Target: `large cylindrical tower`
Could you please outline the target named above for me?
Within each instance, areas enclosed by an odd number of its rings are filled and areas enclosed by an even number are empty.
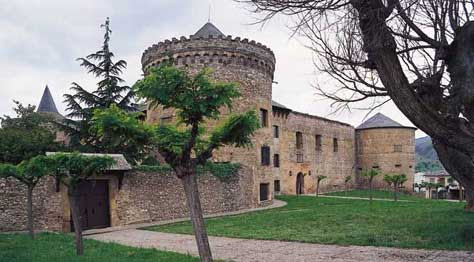
[[[271,111],[272,85],[275,66],[275,56],[269,48],[259,43],[238,37],[226,36],[211,23],[206,23],[200,30],[188,38],[184,37],[163,41],[150,47],[143,53],[142,60],[143,71],[146,75],[148,69],[161,64],[172,59],[176,67],[185,68],[192,74],[206,67],[213,69],[212,77],[218,81],[237,82],[242,96],[233,102],[233,112],[243,112],[249,110],[255,110],[261,117],[263,126],[255,135],[253,139],[253,147],[248,149],[224,148],[214,154],[213,161],[236,161],[253,168],[255,185],[253,199],[259,203],[265,201],[265,196],[261,193],[268,195],[268,200],[272,200],[272,193],[273,183],[271,166],[263,162],[262,157],[266,158],[267,150],[271,150],[273,143],[271,130],[272,124]],[[164,110],[160,108],[149,108],[147,112],[147,122],[152,123],[175,121],[175,111],[171,109]],[[222,110],[221,120],[230,113],[226,110]],[[215,127],[216,121],[208,121],[208,127]]]
[[[412,127],[403,126],[382,114],[378,113],[356,128],[356,139],[358,174],[363,170],[372,169],[376,169],[380,170],[382,174],[375,178],[375,187],[389,187],[383,180],[383,175],[392,173],[405,174],[408,179],[404,185],[406,191],[411,191],[413,187],[415,160],[415,132],[416,128]],[[365,182],[359,175],[358,180],[360,186],[364,186]]]

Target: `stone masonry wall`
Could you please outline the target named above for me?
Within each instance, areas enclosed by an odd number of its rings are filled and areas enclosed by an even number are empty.
[[[146,173],[134,171],[125,174],[120,190],[118,184],[118,177],[113,175],[100,176],[95,179],[109,180],[109,201],[111,226],[115,226],[186,217],[188,216],[185,194],[180,180],[173,174]],[[243,165],[238,174],[228,180],[224,181],[210,174],[205,174],[198,177],[199,188],[203,210],[207,214],[232,211],[256,207],[260,204],[253,200],[253,177],[252,170]],[[54,179],[48,178],[41,181],[34,191],[33,201],[34,205],[35,226],[36,230],[61,231],[70,231],[70,218],[69,205],[67,199],[67,190],[63,185],[57,193]],[[26,230],[27,217],[26,210],[26,187],[12,179],[0,179],[0,232]]]
[[[279,109],[274,114],[274,125],[278,125],[280,130],[280,135],[278,139],[274,139],[275,147],[275,153],[279,154],[280,160],[280,168],[274,168],[275,179],[279,179],[281,186],[281,193],[286,194],[296,194],[296,187],[297,173],[304,173],[304,194],[314,194],[316,191],[316,178],[319,174],[329,177],[322,181],[320,187],[320,192],[324,192],[335,191],[344,189],[344,178],[350,175],[354,175],[355,154],[354,153],[354,128],[347,124],[301,113],[296,112],[292,112],[287,115],[278,113]],[[301,132],[303,139],[303,145],[302,149],[297,149],[296,144],[296,132]],[[321,146],[320,150],[316,150],[316,135],[321,135]],[[336,137],[338,146],[337,152],[334,152],[333,139]],[[303,154],[303,159],[302,164],[297,161],[297,154]]]
[[[27,187],[11,177],[7,179],[0,179],[0,232],[26,230],[27,220],[27,213],[26,209],[27,197]],[[61,193],[56,192],[55,182],[53,178],[49,177],[40,181],[33,191],[33,203],[34,225],[36,229],[41,229],[55,231],[60,231],[62,227],[62,214]]]
[[[379,188],[386,188],[387,184],[383,180],[383,175],[389,173],[401,173],[406,174],[408,179],[404,185],[406,191],[411,191],[413,186],[415,161],[415,129],[409,128],[375,128],[371,129],[356,130],[357,143],[358,172],[364,170],[378,167],[381,170],[382,174],[376,177],[374,185]],[[358,183],[360,187],[367,188],[367,181],[358,175]]]
[[[144,173],[140,172],[131,172],[124,177],[123,184],[116,198],[116,204],[117,216],[120,225],[163,220],[176,218],[187,217],[188,213],[184,190],[180,180],[173,174]],[[234,211],[253,207],[257,204],[252,202],[252,179],[250,170],[246,168],[242,168],[239,174],[226,182],[220,180],[216,177],[209,174],[203,175],[198,177],[201,202],[205,214]]]

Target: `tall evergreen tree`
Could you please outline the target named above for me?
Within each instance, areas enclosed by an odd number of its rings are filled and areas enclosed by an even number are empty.
[[[92,119],[94,110],[108,108],[113,104],[126,111],[136,111],[136,105],[132,103],[135,95],[129,86],[123,85],[124,81],[120,76],[127,65],[126,61],[122,60],[115,62],[113,61],[114,55],[109,48],[109,43],[112,31],[110,28],[110,22],[108,17],[105,23],[101,27],[105,29],[104,40],[101,50],[89,55],[84,58],[77,58],[81,66],[87,69],[88,73],[91,73],[100,80],[97,84],[97,89],[91,92],[85,90],[82,86],[75,82],[72,83],[71,89],[74,93],[64,95],[68,107],[67,109],[70,113],[66,116],[80,120],[76,121],[69,121],[65,127],[71,138],[71,146],[79,150],[88,150],[101,151],[100,144],[93,134],[89,132],[91,119]]]

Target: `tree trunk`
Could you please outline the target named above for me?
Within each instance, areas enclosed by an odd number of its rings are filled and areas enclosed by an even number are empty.
[[[192,224],[193,225],[194,233],[196,240],[200,257],[202,262],[212,262],[212,255],[205,226],[200,200],[197,181],[197,174],[188,174],[181,177],[187,200],[188,207]]]
[[[474,164],[470,155],[453,148],[437,140],[433,140],[433,144],[438,154],[440,160],[450,175],[454,177],[460,184],[464,189],[465,193],[466,203],[465,209],[469,211],[474,211]],[[460,197],[462,200],[462,190],[460,190]]]
[[[396,202],[398,199],[398,195],[397,186],[398,185],[394,184],[394,201]]]
[[[27,226],[29,234],[29,235],[33,240],[34,238],[34,228],[33,209],[33,190],[34,186],[30,185],[28,185],[27,194],[27,220],[28,218]]]
[[[372,193],[372,179],[370,179],[369,182],[369,198],[371,202],[373,198]]]
[[[75,187],[74,189],[75,186],[69,187],[68,196],[69,201],[72,218],[74,227],[75,235],[76,254],[79,256],[83,255],[84,251],[83,242],[82,232],[81,215],[79,209],[79,193]]]
[[[316,195],[317,196],[319,196],[319,189],[320,181],[317,181]]]

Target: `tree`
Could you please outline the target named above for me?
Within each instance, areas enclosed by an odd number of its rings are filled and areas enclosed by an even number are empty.
[[[424,182],[422,182],[422,186],[428,190],[428,198],[431,199],[432,197],[432,188],[434,187],[434,183]]]
[[[206,135],[203,126],[206,120],[217,120],[220,114],[219,110],[225,107],[231,109],[232,100],[240,96],[236,83],[221,83],[210,79],[211,70],[205,69],[192,75],[186,71],[178,69],[172,66],[165,65],[157,68],[152,68],[144,79],[137,82],[134,87],[138,95],[150,101],[150,107],[159,106],[176,109],[180,125],[159,125],[156,129],[156,139],[157,151],[172,168],[177,176],[182,182],[185,192],[189,211],[200,256],[202,261],[212,261],[212,256],[204,223],[198,189],[196,173],[197,167],[204,164],[211,158],[214,151],[225,145],[240,147],[246,147],[251,145],[251,137],[260,125],[255,111],[251,111],[241,114],[233,114]]]
[[[405,174],[395,174],[389,175],[391,174],[387,174],[384,176],[384,180],[389,186],[393,186],[394,192],[394,201],[397,201],[398,199],[398,192],[399,188],[403,185],[403,183],[407,181],[407,178]]]
[[[414,186],[415,189],[418,188],[418,192],[421,192],[421,189],[424,188],[424,184],[422,183],[415,183]]]
[[[316,66],[321,72],[334,78],[338,84],[335,88],[317,86],[318,92],[338,104],[340,109],[347,108],[358,102],[369,100],[374,103],[369,108],[373,110],[391,99],[409,120],[433,139],[434,146],[443,165],[451,175],[465,187],[467,200],[466,209],[474,211],[474,144],[474,93],[473,89],[474,75],[474,47],[471,43],[474,36],[473,7],[472,1],[451,0],[404,0],[342,0],[338,1],[316,0],[287,1],[273,0],[237,0],[252,4],[255,12],[265,14],[261,21],[266,21],[278,14],[290,15],[295,23],[294,30],[310,41],[310,48],[314,51],[316,58]]]
[[[33,205],[33,191],[36,186],[41,179],[47,175],[51,174],[53,171],[51,163],[47,157],[43,156],[37,156],[27,160],[25,160],[16,166],[11,164],[0,164],[0,176],[5,178],[12,177],[16,179],[27,187],[27,226],[30,237],[34,240],[34,228]]]
[[[63,126],[71,138],[71,146],[76,149],[83,150],[91,150],[95,152],[102,152],[106,146],[99,141],[94,135],[89,132],[91,126],[90,122],[96,109],[106,109],[114,104],[126,111],[136,111],[136,106],[131,103],[135,95],[129,86],[121,85],[124,81],[120,76],[127,65],[126,61],[122,60],[113,62],[114,54],[109,48],[109,44],[111,33],[109,17],[104,24],[100,26],[105,29],[104,40],[101,50],[82,58],[76,59],[81,63],[80,65],[85,68],[96,77],[101,79],[97,84],[97,89],[91,92],[88,91],[74,81],[70,89],[75,93],[64,95],[69,111],[68,117],[80,119],[76,121],[70,120]]]
[[[99,156],[86,156],[76,153],[67,154],[61,153],[63,154],[57,154],[50,156],[50,161],[52,162],[52,166],[57,170],[54,175],[58,180],[68,188],[68,197],[75,233],[76,255],[82,255],[84,251],[83,244],[81,219],[81,215],[79,211],[79,199],[80,195],[79,188],[80,184],[89,178],[94,175],[99,175],[104,172],[107,168],[111,167],[115,162],[111,157]]]
[[[102,150],[103,153],[115,153],[119,152],[123,154],[127,160],[131,163],[137,164],[148,156],[153,148],[153,142],[154,132],[153,127],[140,121],[138,117],[141,113],[136,112],[128,113],[121,109],[117,105],[113,104],[107,109],[96,109],[92,118],[90,132],[98,139],[99,143],[103,145]]]
[[[347,175],[344,179],[345,191],[345,195],[347,195],[348,188],[348,184],[352,181],[352,177],[350,174],[348,177]]]
[[[316,196],[319,196],[319,192],[320,184],[321,181],[327,178],[327,176],[322,175],[318,175],[317,178],[317,183],[316,192]]]
[[[62,146],[55,141],[56,137],[54,133],[50,130],[53,119],[47,115],[41,114],[35,112],[35,106],[29,105],[24,107],[20,102],[14,101],[16,105],[15,109],[16,117],[5,116],[1,118],[0,139],[0,163],[7,163],[18,164],[23,161],[38,155],[41,155],[48,151],[56,151]]]
[[[373,179],[380,174],[380,171],[376,169],[370,169],[368,170],[364,170],[361,172],[361,176],[366,178],[368,179],[369,187],[369,196],[371,202],[373,198],[372,186],[373,188]]]

